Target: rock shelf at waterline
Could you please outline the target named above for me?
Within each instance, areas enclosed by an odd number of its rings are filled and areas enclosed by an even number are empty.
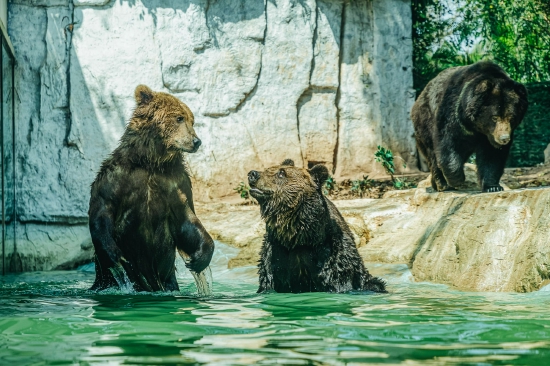
[[[529,292],[535,291],[550,283],[550,188],[541,188],[505,191],[497,193],[485,193],[461,191],[433,193],[420,188],[411,190],[387,192],[383,199],[363,199],[334,201],[353,231],[361,255],[366,262],[405,264],[409,266],[415,280],[446,284],[465,291]],[[197,204],[197,212],[209,233],[216,239],[241,250],[229,263],[230,268],[256,264],[265,228],[261,220],[258,206],[248,206],[225,203]]]

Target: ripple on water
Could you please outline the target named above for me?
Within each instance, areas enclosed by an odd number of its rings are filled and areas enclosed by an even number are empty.
[[[388,280],[390,294],[351,293],[347,294],[257,294],[256,268],[227,269],[227,263],[237,250],[218,243],[216,254],[211,264],[214,281],[212,296],[198,297],[192,277],[180,261],[177,265],[181,291],[151,294],[109,290],[94,292],[88,290],[94,279],[93,265],[88,265],[76,271],[35,272],[0,277],[0,364],[61,364],[66,363],[103,364],[107,363],[152,364],[302,364],[337,365],[382,364],[431,365],[454,364],[545,364],[550,357],[550,291],[526,294],[460,292],[441,285],[414,283],[406,266],[368,265],[372,271]]]

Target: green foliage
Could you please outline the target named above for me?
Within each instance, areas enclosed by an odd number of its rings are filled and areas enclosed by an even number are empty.
[[[465,22],[470,24],[469,31],[473,37],[480,37],[487,41],[487,46],[493,59],[499,64],[504,67],[513,79],[526,83],[550,80],[550,2],[546,0],[463,0],[459,11],[463,16]]]
[[[374,181],[369,179],[368,180],[368,175],[364,175],[362,179],[354,180],[352,180],[351,185],[350,192],[354,195],[362,197],[366,191],[374,185]]]
[[[416,187],[416,185],[410,182],[407,182],[405,178],[400,179],[400,178],[394,176],[395,172],[394,157],[392,151],[383,147],[378,144],[377,149],[374,155],[376,161],[381,163],[387,174],[389,174],[391,178],[394,188],[399,189],[407,189]],[[406,168],[406,163],[404,162],[402,167]]]
[[[329,176],[327,180],[324,182],[322,190],[323,192],[323,194],[328,195],[335,189],[336,185],[336,183],[333,177],[331,176]]]
[[[241,198],[245,200],[249,200],[251,198],[249,193],[250,189],[245,183],[241,181],[237,187],[233,189],[240,195]]]
[[[395,173],[394,159],[392,151],[383,147],[379,145],[377,146],[377,150],[375,153],[375,159],[378,163],[379,161],[387,173],[388,174],[392,177],[392,181],[394,179],[393,176]]]
[[[550,0],[412,0],[413,20],[413,70],[414,86],[418,94],[430,80],[443,70],[449,67],[467,65],[483,59],[491,59],[504,68],[512,78],[521,82],[538,82],[550,79]]]
[[[405,179],[406,178],[401,178],[401,179],[396,177],[394,183],[393,181],[394,188],[401,190],[415,188],[418,186],[413,182],[410,182]]]

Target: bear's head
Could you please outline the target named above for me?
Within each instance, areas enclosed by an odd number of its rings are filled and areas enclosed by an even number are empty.
[[[316,165],[310,169],[295,168],[293,160],[287,159],[281,165],[268,168],[262,172],[253,170],[248,173],[248,180],[250,187],[250,194],[259,202],[262,216],[266,222],[267,229],[277,236],[283,244],[293,247],[307,242],[311,244],[317,242],[324,234],[321,229],[324,225],[323,215],[327,212],[322,187],[329,175],[327,168],[323,165]]]
[[[481,76],[471,81],[467,87],[461,102],[462,106],[465,111],[467,117],[471,122],[473,127],[476,131],[486,135],[489,141],[494,147],[499,148],[510,143],[512,138],[513,132],[522,120],[526,112],[528,104],[527,97],[527,91],[525,86],[507,77],[491,77],[490,74]]]
[[[144,85],[138,85],[135,90],[136,107],[128,127],[144,136],[146,138],[157,138],[168,152],[185,152],[192,153],[196,152],[201,144],[201,140],[197,136],[194,129],[194,116],[188,106],[175,97],[166,93],[160,92],[154,92],[148,87]]]

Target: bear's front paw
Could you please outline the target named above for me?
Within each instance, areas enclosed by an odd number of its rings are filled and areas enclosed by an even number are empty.
[[[505,190],[499,185],[495,186],[492,186],[484,187],[482,191],[485,192],[499,192]]]

